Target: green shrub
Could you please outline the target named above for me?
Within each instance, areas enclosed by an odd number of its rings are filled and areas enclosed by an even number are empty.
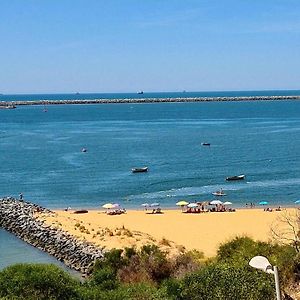
[[[124,251],[124,255],[125,259],[129,260],[132,257],[137,254],[137,252],[135,248],[131,247],[125,247]]]
[[[109,267],[105,267],[97,270],[93,272],[92,276],[89,282],[91,286],[96,286],[101,290],[110,290],[114,289],[118,286],[118,282],[115,271]]]
[[[9,266],[0,272],[0,297],[24,299],[36,299],[40,300],[47,299],[78,299],[78,295],[76,289],[80,283],[74,279],[67,273],[58,267],[53,265],[37,264],[15,264],[17,265]]]
[[[116,290],[111,294],[117,298],[112,298],[110,299],[121,300],[125,299],[132,300],[166,300],[171,299],[167,294],[165,291],[157,289],[155,287],[145,283],[136,283],[138,284],[124,285],[117,290]],[[118,298],[119,294],[123,296],[123,298]]]
[[[107,267],[112,269],[116,273],[122,266],[126,264],[126,262],[122,256],[123,250],[121,249],[112,249],[111,251],[105,252],[103,260],[97,260],[94,265],[93,268],[93,272],[95,272],[100,269],[103,268]]]
[[[299,265],[298,260],[300,263],[299,255],[293,247],[286,245],[281,245],[258,241],[255,241],[248,237],[237,237],[232,240],[226,243],[222,244],[219,248],[217,256],[217,261],[222,262],[227,262],[239,266],[243,266],[247,265],[252,257],[259,255],[267,257],[272,265],[277,265],[279,270],[281,283],[285,285],[289,281],[296,278],[295,277],[297,274],[297,267]]]
[[[125,285],[119,286],[117,289],[104,291],[96,287],[84,288],[82,287],[78,289],[79,295],[80,293],[81,300],[167,300],[173,298],[169,298],[165,291],[156,289],[156,288],[148,284],[142,283],[143,284]]]
[[[154,282],[158,282],[158,283],[165,279],[169,278],[172,272],[172,266],[171,261],[167,259],[166,253],[162,252],[156,245],[146,245],[141,248],[140,255],[141,264],[142,264],[144,269],[146,270],[149,275],[149,276]]]
[[[178,280],[174,278],[170,278],[163,281],[160,286],[160,290],[165,292],[171,300],[184,300],[181,295],[182,293],[182,287],[179,280]]]
[[[236,300],[234,299],[243,300],[273,300],[275,296],[274,285],[274,277],[262,272],[259,272],[247,266],[241,267],[218,262],[207,266],[200,269],[200,271],[187,275],[181,282],[181,295],[182,299],[189,300],[203,299],[210,300]]]

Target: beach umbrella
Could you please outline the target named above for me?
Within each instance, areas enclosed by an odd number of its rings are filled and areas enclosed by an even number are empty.
[[[151,206],[147,203],[143,203],[142,205],[141,203],[141,206],[146,207]]]
[[[219,205],[223,204],[223,202],[219,200],[214,200],[209,203],[211,205]]]
[[[294,202],[296,203],[294,204],[300,204],[300,200],[298,200]]]
[[[191,203],[186,206],[189,208],[194,208],[198,207],[198,204],[196,203]]]
[[[269,203],[266,201],[263,201],[259,202],[259,205],[267,205]]]
[[[110,203],[106,203],[108,204],[104,204],[102,207],[106,209],[109,209],[114,208],[114,204]]]
[[[120,206],[120,204],[116,203],[114,205],[113,203],[113,208],[119,208]]]
[[[153,207],[160,206],[160,203],[153,203],[149,206]]]
[[[224,205],[232,205],[232,203],[233,202],[227,201],[222,204]]]
[[[185,206],[189,204],[189,203],[183,200],[178,202],[177,201],[176,206]]]

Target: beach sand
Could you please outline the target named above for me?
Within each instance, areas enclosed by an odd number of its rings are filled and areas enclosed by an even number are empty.
[[[239,209],[235,212],[212,212],[197,214],[189,214],[183,213],[179,210],[165,210],[163,214],[148,214],[144,211],[130,210],[126,214],[109,216],[102,211],[90,211],[85,214],[75,214],[71,211],[55,211],[55,215],[40,215],[39,217],[52,226],[58,227],[80,238],[94,243],[108,249],[135,246],[139,247],[145,244],[153,243],[160,245],[163,249],[168,250],[173,253],[182,251],[182,245],[188,250],[196,249],[203,252],[206,257],[215,256],[219,245],[237,236],[246,235],[256,240],[268,241],[272,240],[271,227],[282,226],[277,220],[287,213],[294,214],[296,210],[292,209],[281,211],[266,212],[261,209]]]

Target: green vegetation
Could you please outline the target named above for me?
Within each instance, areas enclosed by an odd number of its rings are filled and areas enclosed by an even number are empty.
[[[297,252],[293,247],[254,241],[247,237],[240,237],[220,246],[217,256],[213,259],[205,260],[202,253],[198,251],[189,251],[171,259],[155,245],[147,245],[138,250],[129,247],[123,250],[115,249],[105,254],[104,260],[96,262],[88,279],[83,283],[73,278],[67,273],[52,265],[32,264],[20,264],[9,267],[0,272],[0,299],[79,299],[124,300],[128,299],[139,300],[165,299],[176,300],[216,299],[225,300],[235,299],[260,300],[270,300],[275,298],[274,277],[256,270],[247,265],[249,261],[254,255],[263,255],[269,258],[270,262],[277,265],[280,271],[281,288],[284,289],[299,281],[300,260]]]

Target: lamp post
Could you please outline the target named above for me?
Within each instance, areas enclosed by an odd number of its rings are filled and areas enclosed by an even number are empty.
[[[280,289],[278,271],[277,266],[272,266],[266,257],[260,256],[255,256],[250,260],[249,265],[257,269],[259,269],[269,274],[273,274],[275,279],[276,293],[277,300],[281,300],[281,296]]]

